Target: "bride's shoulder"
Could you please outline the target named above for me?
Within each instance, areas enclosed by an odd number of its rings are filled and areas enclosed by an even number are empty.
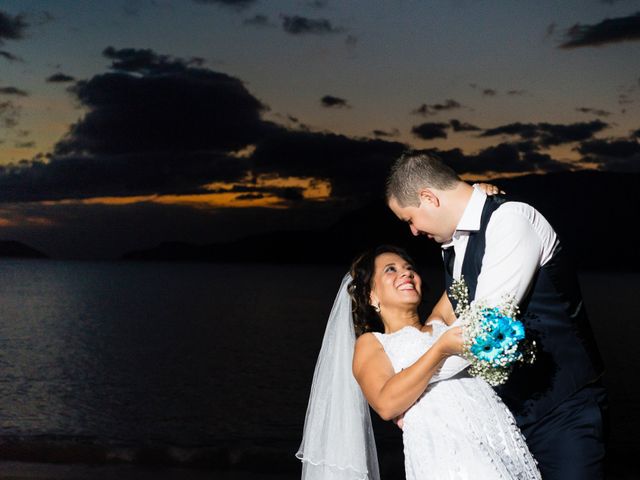
[[[373,332],[368,332],[359,336],[356,340],[355,344],[356,348],[364,348],[368,346],[373,345],[379,344],[378,340]]]
[[[356,340],[355,345],[354,356],[366,355],[378,349],[382,348],[382,346],[375,334],[371,332],[367,332],[359,336]]]

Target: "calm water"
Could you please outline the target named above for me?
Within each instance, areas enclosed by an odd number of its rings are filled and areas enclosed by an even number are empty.
[[[309,387],[327,316],[343,272],[339,267],[289,266],[105,263],[0,260],[0,441],[11,458],[38,460],[56,444],[62,462],[92,452],[69,451],[69,445],[99,445],[102,459],[132,460],[141,447],[175,447],[172,455],[189,455],[198,448],[228,446],[297,446],[304,417]],[[637,376],[636,343],[640,331],[636,319],[638,310],[634,303],[640,283],[639,274],[583,274],[581,278],[589,312],[609,369],[612,404],[616,408],[614,439],[617,445],[631,446],[640,416],[638,386],[625,380]],[[431,298],[440,291],[440,272],[426,273],[427,282],[432,283]]]

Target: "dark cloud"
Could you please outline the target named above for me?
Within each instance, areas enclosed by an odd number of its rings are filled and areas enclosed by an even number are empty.
[[[275,127],[260,117],[267,108],[249,92],[241,81],[234,77],[206,69],[188,66],[188,62],[168,59],[147,50],[137,51],[130,49],[116,51],[110,48],[105,51],[110,58],[115,58],[113,67],[124,71],[96,75],[89,80],[78,82],[69,89],[89,112],[72,127],[67,136],[57,144],[54,151],[56,155],[78,154],[84,152],[95,154],[127,154],[143,152],[228,151],[241,148],[255,141]],[[129,70],[141,74],[132,75]]]
[[[34,141],[26,141],[24,142],[17,142],[13,145],[17,148],[32,148],[36,145]]]
[[[571,168],[568,164],[554,160],[551,156],[534,151],[522,151],[521,145],[510,143],[501,143],[501,144],[483,149],[478,154],[466,155],[459,149],[445,150],[432,150],[460,174],[483,174],[488,172],[515,173],[564,171]]]
[[[428,122],[412,127],[412,133],[417,137],[426,140],[434,139],[439,138],[447,138],[446,130],[449,128],[449,124],[445,123],[437,123]]]
[[[514,123],[486,130],[480,135],[486,137],[500,135],[512,135],[519,136],[524,139],[537,141],[541,146],[546,147],[590,139],[595,134],[609,127],[609,125],[599,120],[595,120],[590,122],[583,122],[566,125],[545,123],[532,124]]]
[[[516,89],[507,91],[507,94],[511,96],[519,96],[526,95],[526,90],[514,90]]]
[[[252,157],[253,171],[259,173],[274,173],[284,177],[289,176],[320,179],[330,182],[332,198],[352,198],[382,194],[386,174],[391,164],[406,148],[404,144],[377,139],[356,139],[337,134],[299,131],[282,131],[266,138],[258,144]]]
[[[596,139],[582,143],[577,149],[582,155],[593,155],[605,157],[628,158],[640,154],[640,143],[633,139],[610,139],[606,140],[600,139]]]
[[[21,108],[10,101],[6,101],[4,102],[0,101],[0,125],[7,129],[12,129],[18,125],[21,111]]]
[[[244,19],[243,22],[244,25],[259,27],[269,27],[274,26],[269,20],[268,16],[261,14],[256,14],[255,16],[248,18]]]
[[[495,96],[497,95],[497,91],[493,89],[489,88],[485,88],[484,90],[483,88],[482,94],[485,96]]]
[[[556,30],[557,26],[558,25],[554,22],[550,24],[549,24],[546,29],[546,36],[547,38],[553,36]]]
[[[608,139],[604,140],[600,139],[584,142],[576,149],[583,155],[582,162],[584,163],[597,164],[601,170],[609,170],[623,172],[640,172],[640,143],[635,139],[631,137],[629,138]]]
[[[321,98],[321,103],[323,107],[330,108],[350,108],[350,106],[345,99],[329,95],[326,95]]]
[[[0,51],[0,57],[1,57],[11,62],[22,62],[23,60],[19,57],[7,51],[1,50]]]
[[[633,137],[640,138],[640,129],[636,130],[632,133],[632,135]]]
[[[565,36],[566,41],[559,46],[566,49],[589,46],[599,46],[607,44],[628,41],[640,40],[640,11],[633,15],[604,20],[599,23],[592,25],[584,25],[576,24],[568,30]]]
[[[107,49],[107,53],[119,70],[96,75],[90,79],[77,82],[69,88],[87,113],[74,124],[47,157],[6,167],[0,173],[0,201],[53,200],[57,199],[159,194],[206,193],[205,184],[216,182],[232,182],[245,178],[251,167],[248,158],[237,158],[231,153],[284,128],[261,119],[266,107],[250,93],[239,79],[204,68],[191,66],[189,61],[173,59],[147,51]],[[18,108],[10,102],[0,102],[0,125],[17,126]]]
[[[612,114],[609,112],[604,110],[586,107],[578,107],[580,108],[576,108],[576,111],[583,113],[590,114],[601,117],[606,117]]]
[[[328,4],[328,1],[326,0],[314,0],[309,2],[308,1],[308,5],[314,8],[321,9],[325,8]]]
[[[282,25],[285,32],[293,35],[310,34],[332,34],[344,32],[344,29],[339,27],[334,27],[328,19],[313,19],[296,15],[292,16],[284,15],[282,17],[283,21]]]
[[[111,156],[76,156],[54,157],[48,161],[31,161],[25,164],[5,166],[0,173],[0,201],[13,202],[89,198],[94,197],[163,194],[189,194],[206,193],[202,185],[216,181],[237,181],[245,176],[248,167],[247,160],[206,153],[175,153],[165,152],[152,155],[134,154]]]
[[[189,59],[185,59],[177,58],[166,55],[160,55],[149,49],[135,49],[131,48],[117,49],[110,46],[103,51],[103,55],[107,58],[113,60],[111,67],[112,69],[127,72],[145,74],[154,73],[168,73],[183,72],[193,67],[201,67],[204,61],[198,57],[193,57]]]
[[[375,137],[382,138],[386,138],[395,137],[399,136],[400,133],[398,129],[393,129],[389,131],[382,130],[378,129],[372,131],[372,133]]]
[[[451,128],[452,126],[453,131],[457,132],[472,131],[477,131],[481,130],[480,128],[474,125],[464,122],[462,122],[456,119],[451,119],[450,122]]]
[[[358,42],[358,38],[355,36],[350,34],[345,38],[345,42],[347,46],[352,47],[354,47]]]
[[[452,99],[447,99],[444,103],[431,105],[423,104],[419,107],[410,113],[425,116],[434,115],[440,112],[445,111],[461,108],[462,106],[460,103]]]
[[[28,96],[28,92],[25,91],[16,87],[10,86],[8,87],[0,87],[0,95],[5,95],[24,96],[22,97]]]
[[[618,104],[622,106],[623,105],[628,105],[634,103],[634,100],[627,94],[623,93],[618,95]]]
[[[57,73],[50,76],[46,79],[47,82],[52,83],[63,83],[76,81],[74,77],[63,73]]]
[[[0,45],[2,45],[5,40],[16,40],[24,38],[25,31],[29,26],[25,19],[24,15],[13,16],[0,10]]]
[[[204,4],[219,5],[234,8],[239,10],[244,9],[250,6],[256,2],[256,0],[192,0],[197,3]]]

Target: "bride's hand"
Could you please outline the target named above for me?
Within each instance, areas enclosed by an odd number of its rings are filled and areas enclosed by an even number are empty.
[[[505,192],[498,187],[494,185],[486,183],[477,183],[473,185],[479,188],[483,191],[483,192],[489,196],[491,196],[499,194],[505,194]]]
[[[463,348],[462,327],[452,327],[440,336],[434,345],[434,347],[438,348],[444,356],[456,355],[462,353]]]

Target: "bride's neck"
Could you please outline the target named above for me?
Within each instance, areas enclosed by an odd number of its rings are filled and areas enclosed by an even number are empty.
[[[382,319],[385,329],[385,333],[392,333],[401,329],[407,326],[414,326],[418,328],[420,327],[420,321],[418,313],[416,309],[404,310],[397,310],[385,311],[381,312]]]

